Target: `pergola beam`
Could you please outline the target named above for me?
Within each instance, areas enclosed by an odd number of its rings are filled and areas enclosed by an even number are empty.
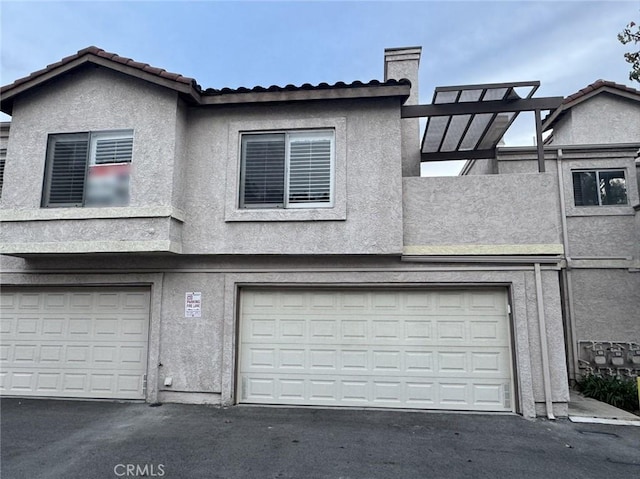
[[[491,159],[496,157],[496,148],[491,148],[493,149],[459,151],[433,152],[421,153],[421,162],[429,162],[442,161],[459,160],[482,159]]]
[[[510,100],[497,100],[474,102],[465,102],[438,104],[417,105],[403,106],[401,109],[401,118],[411,118],[464,115],[469,114],[498,113],[530,111],[551,110],[558,108],[563,103],[564,97],[544,97],[540,98],[530,98]]]

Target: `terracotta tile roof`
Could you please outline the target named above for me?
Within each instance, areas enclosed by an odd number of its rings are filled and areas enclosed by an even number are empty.
[[[94,46],[90,46],[45,67],[25,77],[16,80],[12,83],[1,87],[0,91],[3,95],[2,104],[2,111],[10,115],[13,107],[13,99],[16,95],[57,75],[82,64],[84,60],[109,67],[104,61],[117,63],[136,70],[122,72],[154,82],[155,78],[159,84],[170,88],[174,86],[177,91],[192,104],[203,104],[204,97],[220,97],[212,100],[216,103],[225,103],[229,97],[220,98],[227,95],[239,95],[243,97],[241,101],[234,97],[230,102],[249,101],[282,101],[287,99],[282,96],[290,92],[312,91],[319,93],[314,94],[314,98],[334,98],[331,94],[325,95],[320,90],[341,90],[377,87],[384,87],[411,86],[410,81],[405,79],[399,80],[390,80],[383,82],[373,80],[366,83],[358,81],[350,83],[338,82],[334,84],[322,83],[315,85],[307,83],[299,86],[293,85],[280,86],[274,85],[267,87],[261,86],[217,89],[209,88],[204,91],[195,79],[174,73],[109,52]],[[398,91],[388,93],[381,93],[381,97],[387,95],[408,97],[408,91]],[[253,94],[266,93],[258,98],[254,95],[241,95],[246,93]],[[117,65],[113,65],[113,69],[124,71]],[[354,97],[345,92],[344,97]]]
[[[255,86],[251,88],[244,87],[240,87],[233,89],[228,87],[220,89],[208,88],[200,92],[205,96],[214,96],[228,94],[248,93],[271,92],[279,92],[309,90],[326,90],[344,88],[353,88],[379,86],[384,86],[411,85],[410,81],[406,79],[396,80],[392,79],[383,82],[376,80],[372,80],[368,82],[356,81],[350,83],[346,83],[341,81],[333,84],[321,83],[314,85],[307,83],[298,86],[291,84],[284,86],[272,85],[268,87],[259,86]]]
[[[628,97],[628,94],[635,95],[640,99],[640,91],[625,85],[601,79],[596,80],[596,81],[574,93],[568,96],[563,100],[562,104],[558,109],[547,114],[543,120],[543,131],[551,128],[556,121],[568,110],[572,107],[574,102],[602,88],[607,88],[610,90],[617,90],[627,95]]]
[[[197,86],[195,80],[176,73],[169,72],[163,69],[154,67],[148,64],[137,62],[132,59],[108,52],[95,46],[90,46],[80,50],[75,54],[66,57],[57,62],[48,65],[43,69],[36,71],[25,77],[16,80],[12,83],[2,87],[1,91],[8,90],[34,79],[44,74],[56,69],[84,56],[89,54],[108,59],[148,73],[163,78],[184,84]]]
[[[567,96],[563,102],[563,104],[571,103],[573,101],[591,92],[603,87],[608,87],[629,93],[640,95],[640,91],[630,87],[610,81],[608,81],[601,79],[599,79],[594,82],[586,87],[571,95]]]

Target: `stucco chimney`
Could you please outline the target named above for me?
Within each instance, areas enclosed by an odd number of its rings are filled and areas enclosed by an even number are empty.
[[[385,49],[385,64],[384,77],[385,81],[392,79],[399,80],[405,78],[411,81],[412,86],[411,91],[411,95],[405,104],[410,105],[418,104],[419,100],[418,95],[419,65],[422,47],[404,47],[402,48],[389,48]]]
[[[422,47],[404,47],[402,48],[385,48],[385,60],[384,77],[385,81],[392,79],[399,80],[405,78],[411,81],[411,93],[404,105],[414,105],[419,103],[419,65]],[[402,141],[402,176],[420,176],[420,127],[418,118],[401,119]]]

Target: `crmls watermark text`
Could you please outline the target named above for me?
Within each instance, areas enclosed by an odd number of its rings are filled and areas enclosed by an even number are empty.
[[[142,464],[144,465],[136,464],[118,464],[113,467],[114,474],[118,477],[163,477],[165,474],[165,465],[161,464]]]

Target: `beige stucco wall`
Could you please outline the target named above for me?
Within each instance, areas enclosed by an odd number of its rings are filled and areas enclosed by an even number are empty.
[[[479,175],[455,177],[404,178],[404,247],[434,246],[487,246],[485,254],[558,254],[562,253],[557,182],[553,174],[535,174],[517,175]],[[507,248],[507,246],[519,245],[526,248]]]
[[[86,252],[120,252],[144,250],[144,243],[123,243],[122,232],[107,228],[104,217],[125,219],[132,241],[162,241],[148,250],[193,254],[398,254],[402,253],[402,173],[399,98],[313,102],[290,104],[235,105],[227,107],[187,107],[174,92],[105,69],[92,68],[74,73],[74,82],[61,77],[46,87],[28,92],[16,100],[8,149],[5,189],[0,210],[4,233],[4,252],[26,253],[78,252],[65,246],[71,242],[83,244]],[[296,129],[329,128],[336,130],[335,201],[333,208],[277,210],[242,210],[237,207],[241,132]],[[48,134],[56,133],[131,128],[134,132],[130,206],[126,208],[40,208]],[[167,211],[137,211],[136,208],[167,207]],[[149,227],[150,219],[161,221],[162,227]],[[58,216],[70,220],[56,226]],[[90,242],[103,245],[93,250]],[[67,213],[75,209],[72,219]]]
[[[399,100],[353,101],[274,106],[264,105],[190,110],[187,137],[188,167],[185,178],[185,208],[187,216],[183,230],[183,252],[193,254],[400,254],[402,250],[402,177],[400,153],[400,137]],[[263,131],[299,128],[333,128],[336,135],[335,206],[327,209],[255,210],[238,209],[239,145],[241,131]]]
[[[152,292],[151,336],[149,362],[148,400],[234,404],[235,367],[239,288],[250,285],[335,287],[364,286],[370,287],[405,286],[465,288],[479,285],[508,288],[513,318],[512,329],[515,379],[519,401],[518,410],[527,417],[544,413],[544,393],[535,279],[532,265],[504,268],[499,266],[461,265],[444,267],[417,263],[404,263],[392,258],[369,259],[358,257],[325,258],[275,257],[233,258],[191,257],[145,258],[139,256],[130,258],[43,259],[29,262],[15,261],[3,265],[3,284],[44,285],[148,284]],[[557,269],[542,266],[542,282],[550,360],[553,398],[558,416],[566,413],[567,389]],[[184,318],[184,294],[188,291],[201,291],[203,295],[202,318]],[[171,387],[163,386],[165,376],[174,379]]]
[[[639,239],[634,227],[634,216],[624,215],[610,216],[581,216],[568,218],[568,232],[571,245],[571,257],[603,258],[614,257],[619,259],[626,258],[632,259],[637,253],[636,248]]]
[[[631,143],[640,141],[640,102],[604,92],[575,105],[558,120],[553,129],[553,145],[561,145]]]
[[[73,73],[73,82],[64,77],[56,79],[46,86],[31,90],[16,99],[13,111],[5,172],[5,187],[0,205],[6,209],[40,209],[41,201],[48,134],[124,129],[133,129],[134,135],[130,203],[132,207],[171,205],[172,191],[173,162],[175,155],[176,109],[177,93],[101,68],[90,68]]]
[[[632,341],[640,343],[640,273],[621,269],[576,269],[571,272],[574,282],[576,330],[576,341],[616,341],[627,342]]]

